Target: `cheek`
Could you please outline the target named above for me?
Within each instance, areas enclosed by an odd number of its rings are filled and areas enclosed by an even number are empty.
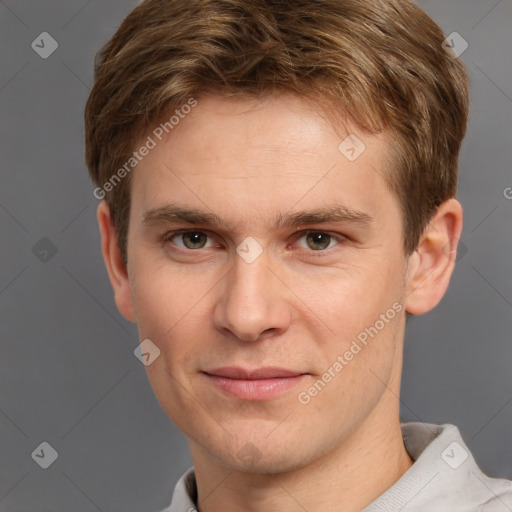
[[[153,261],[150,265],[145,263],[139,266],[133,277],[132,293],[140,340],[148,338],[160,349],[162,357],[158,358],[153,365],[147,368],[149,372],[166,369],[174,374],[192,373],[207,342],[205,338],[209,332],[207,323],[212,317],[211,306],[207,292],[210,287],[203,278],[189,274],[177,266],[163,265]]]
[[[162,338],[184,317],[194,301],[197,302],[197,290],[194,294],[194,287],[190,285],[190,281],[179,268],[165,265],[151,257],[147,257],[143,254],[134,254],[133,263],[133,270],[130,277],[132,289],[132,297],[139,330],[148,337],[152,335],[158,338]]]
[[[326,350],[329,354],[325,371],[316,382],[316,388],[320,390],[306,407],[313,417],[321,418],[324,423],[326,414],[332,419],[333,426],[342,416],[348,425],[355,425],[370,413],[388,390],[397,362],[399,332],[401,324],[400,317],[396,316],[387,323],[379,330],[374,327],[376,318],[368,316],[368,321],[362,321],[359,325],[351,324],[349,333],[347,328],[346,337],[333,338]],[[357,338],[362,332],[366,337],[364,344]],[[309,395],[317,392],[310,388],[303,390]],[[329,426],[333,431],[333,436],[338,434],[335,427]],[[325,428],[320,424],[317,428]]]
[[[150,365],[145,368],[154,393],[162,408],[177,425],[186,428],[181,422],[185,410],[194,417],[189,400],[191,390],[189,380],[195,371],[205,345],[205,327],[204,318],[206,301],[199,301],[205,294],[200,289],[188,286],[192,282],[181,273],[151,264],[138,266],[133,278],[132,289],[140,339],[150,339],[160,350],[160,356]]]
[[[344,400],[357,400],[377,392],[383,387],[377,376],[387,381],[393,366],[402,322],[401,304],[401,282],[397,269],[376,264],[347,275],[332,281],[323,287],[323,293],[310,294],[307,302],[313,311],[318,311],[322,321],[329,327],[327,334],[323,339],[321,350],[322,362],[326,372],[341,358],[342,370],[331,369],[336,376],[328,386],[333,390],[337,388],[337,393],[328,393],[328,400],[339,400],[343,390],[352,389],[351,393]],[[306,293],[306,288],[301,292]]]
[[[327,337],[337,345],[342,341],[348,342],[360,332],[374,323],[394,302],[400,298],[399,287],[397,283],[396,269],[384,267],[381,260],[346,268],[330,269],[328,273],[323,269],[315,275],[311,275],[295,280],[293,291],[300,299],[305,312],[308,308],[323,323]]]

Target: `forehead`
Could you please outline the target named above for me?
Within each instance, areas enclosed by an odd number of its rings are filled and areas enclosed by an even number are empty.
[[[267,214],[267,226],[284,211],[333,204],[343,204],[354,211],[365,212],[372,217],[377,217],[394,202],[385,182],[384,175],[388,159],[389,140],[386,134],[370,135],[347,123],[344,129],[334,128],[316,106],[294,95],[284,95],[257,100],[227,98],[211,95],[198,99],[197,106],[184,116],[158,140],[152,131],[148,133],[157,144],[138,165],[132,177],[132,205],[139,208],[139,215],[170,202],[177,203],[216,213],[220,218],[234,209],[240,219],[251,220],[255,215],[259,218]]]
[[[258,99],[227,97],[209,94],[197,100],[197,106],[181,118],[173,115],[175,125],[169,126],[164,122],[159,126],[164,128],[160,147],[168,143],[176,150],[192,158],[209,160],[213,157],[230,155],[240,159],[240,150],[249,151],[257,151],[261,155],[267,152],[285,155],[318,157],[319,153],[332,153],[340,157],[339,144],[351,135],[356,136],[357,150],[362,151],[364,145],[371,145],[374,150],[386,150],[389,142],[387,134],[371,135],[356,127],[340,109],[335,115],[328,105],[320,106],[308,99],[291,93],[280,93],[279,95],[269,96]],[[184,146],[179,143],[183,139],[187,139],[190,144]]]

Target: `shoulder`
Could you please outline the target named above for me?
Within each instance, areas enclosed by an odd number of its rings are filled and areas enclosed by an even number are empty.
[[[482,493],[486,493],[487,499],[479,505],[475,512],[507,512],[512,511],[512,481],[499,478],[491,478],[485,475],[483,479],[480,474],[478,477],[482,486]]]

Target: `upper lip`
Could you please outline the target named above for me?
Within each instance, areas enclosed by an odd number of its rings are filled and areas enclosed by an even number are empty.
[[[226,377],[236,379],[242,379],[251,380],[284,377],[292,377],[304,374],[304,372],[275,367],[265,367],[254,369],[246,369],[239,367],[222,367],[216,369],[205,371],[205,373],[212,375]]]

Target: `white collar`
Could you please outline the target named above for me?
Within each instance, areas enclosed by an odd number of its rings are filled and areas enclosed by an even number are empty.
[[[418,422],[401,422],[404,444],[414,463],[408,471],[392,486],[361,512],[455,512],[459,510],[466,512],[512,512],[512,480],[490,478],[481,471],[463,440],[457,427],[451,424],[438,425]],[[183,474],[175,487],[171,506],[160,512],[196,512],[197,490],[193,466]]]

